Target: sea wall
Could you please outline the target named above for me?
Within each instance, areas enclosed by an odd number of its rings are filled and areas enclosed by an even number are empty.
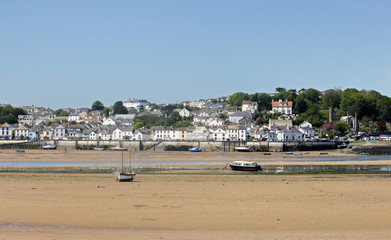
[[[326,142],[269,142],[263,141],[259,142],[245,141],[166,141],[114,141],[78,140],[53,140],[49,141],[36,141],[32,142],[20,141],[0,141],[0,149],[40,149],[45,144],[52,144],[57,146],[57,149],[68,150],[76,149],[85,150],[91,150],[98,147],[108,150],[116,146],[124,147],[132,150],[133,151],[187,151],[191,148],[195,147],[199,147],[208,152],[230,152],[235,151],[235,148],[244,146],[248,147],[250,151],[271,152],[276,152],[300,150],[313,150],[335,148],[337,147],[334,143]]]
[[[374,143],[374,144],[369,143],[369,144],[362,145],[353,147],[351,151],[356,154],[375,155],[391,155],[391,144],[378,144]]]

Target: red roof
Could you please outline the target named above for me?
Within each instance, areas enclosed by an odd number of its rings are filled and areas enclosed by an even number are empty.
[[[276,102],[272,102],[272,107],[291,107],[293,106],[293,102],[291,101],[287,101],[289,102],[284,101],[280,102],[281,101],[274,101]]]

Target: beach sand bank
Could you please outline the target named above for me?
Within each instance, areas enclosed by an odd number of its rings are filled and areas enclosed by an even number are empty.
[[[115,183],[115,175],[107,174],[14,173],[0,173],[0,225],[1,239],[112,239],[120,237],[127,239],[389,239],[391,235],[391,180],[388,175],[248,175],[241,176],[229,175],[195,175],[189,174],[137,175],[135,183]]]

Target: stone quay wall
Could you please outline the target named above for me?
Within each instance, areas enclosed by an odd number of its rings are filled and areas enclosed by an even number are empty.
[[[52,144],[57,146],[57,149],[68,150],[92,150],[98,147],[107,150],[117,146],[124,147],[133,151],[187,151],[191,148],[196,147],[200,147],[203,151],[212,152],[229,152],[236,151],[235,148],[244,146],[248,147],[250,151],[269,152],[295,151],[304,150],[308,151],[313,150],[336,148],[336,144],[328,142],[272,142],[262,141],[258,142],[248,141],[137,141],[115,140],[108,141],[88,140],[52,140],[48,141],[35,141],[31,142],[25,141],[0,141],[0,149],[40,149],[45,144]]]

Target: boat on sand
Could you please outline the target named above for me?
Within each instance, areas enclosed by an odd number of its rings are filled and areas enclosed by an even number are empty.
[[[202,149],[198,147],[193,147],[195,148],[190,148],[189,151],[192,152],[201,152],[202,150]]]
[[[123,150],[122,153],[122,166],[121,171],[118,175],[117,177],[117,181],[124,182],[133,182],[136,174],[132,171],[131,166],[131,152],[129,147],[129,171],[127,172],[124,171],[124,167]]]
[[[235,150],[239,152],[249,152],[250,150],[250,148],[248,147],[235,147]]]
[[[262,167],[255,162],[251,161],[232,161],[234,162],[230,162],[228,165],[232,170],[237,171],[262,171]]]

